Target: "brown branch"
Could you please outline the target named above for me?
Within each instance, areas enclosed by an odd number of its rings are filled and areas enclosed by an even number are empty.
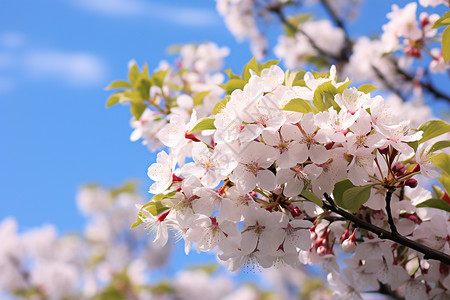
[[[345,45],[339,55],[335,55],[326,51],[318,46],[315,42],[312,37],[311,37],[299,27],[293,24],[287,19],[282,10],[282,5],[280,4],[267,7],[268,11],[275,13],[283,24],[293,31],[298,32],[305,36],[313,48],[321,55],[333,60],[337,63],[341,62],[348,63],[350,58],[349,52],[351,52],[351,47],[352,43],[347,30],[343,21],[333,10],[329,4],[328,0],[320,0],[333,21],[335,22],[337,26],[344,31]],[[420,86],[437,99],[442,99],[450,103],[450,96],[439,90],[434,86],[432,82],[428,82],[420,81]],[[376,75],[386,86],[390,90],[398,96],[404,101],[407,101],[402,95],[402,93],[386,80],[381,72],[373,66]],[[397,62],[393,57],[391,59],[395,67],[396,72],[404,77],[405,82],[414,82],[414,77],[403,70],[399,67]]]
[[[392,217],[391,206],[391,199],[393,191],[389,190],[386,193],[385,202],[386,200],[386,210],[388,218],[388,222],[392,233],[398,235],[398,232],[395,225]]]
[[[377,235],[381,239],[388,239],[402,245],[417,251],[424,254],[424,259],[433,259],[444,263],[450,266],[450,256],[444,253],[409,239],[397,233],[390,232],[372,224],[367,222],[344,210],[336,206],[333,199],[329,195],[325,193],[324,196],[327,201],[323,201],[323,208],[338,214],[339,215],[354,223],[358,227],[365,229]]]
[[[450,95],[448,95],[439,90],[433,85],[431,81],[427,82],[419,81],[420,86],[426,90],[436,98],[438,99],[442,99],[448,102],[450,102]],[[413,82],[414,81],[414,77],[399,67],[398,62],[393,58],[391,58],[391,62],[392,61],[397,73],[403,76],[405,81]]]

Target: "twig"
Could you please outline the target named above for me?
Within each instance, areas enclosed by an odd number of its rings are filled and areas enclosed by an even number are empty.
[[[398,232],[395,225],[392,217],[391,206],[391,199],[393,191],[389,190],[386,193],[385,202],[386,200],[386,210],[388,217],[388,221],[392,233],[398,235]]]
[[[331,17],[338,27],[342,29],[344,33],[345,45],[339,55],[335,55],[326,51],[318,46],[312,38],[300,28],[291,23],[286,17],[282,11],[282,5],[273,5],[266,8],[277,15],[282,23],[294,32],[298,32],[305,36],[313,48],[321,55],[333,60],[337,63],[341,62],[345,63],[349,63],[350,56],[348,53],[351,49],[352,43],[347,30],[343,21],[332,9],[327,0],[320,0]],[[420,81],[421,87],[427,91],[437,99],[442,99],[450,103],[450,96],[439,90],[430,82],[426,82]],[[401,92],[385,79],[382,73],[376,67],[372,66],[376,75],[386,86],[390,90],[398,96],[404,101],[406,101]],[[396,60],[391,57],[391,60],[395,67],[396,72],[404,77],[405,82],[413,82],[415,78],[400,68]]]
[[[377,235],[381,239],[388,239],[402,245],[417,251],[424,254],[424,259],[433,259],[444,263],[450,266],[450,256],[444,253],[424,245],[400,235],[398,233],[390,232],[372,224],[367,222],[344,210],[336,206],[333,200],[329,195],[325,193],[324,196],[327,201],[323,201],[323,208],[338,214],[350,221],[354,222],[356,226],[367,230]]]
[[[427,82],[423,82],[422,80],[418,83],[420,83],[421,87],[428,91],[431,94],[436,98],[445,100],[446,101],[450,102],[450,96],[440,91],[433,85],[431,81]],[[398,66],[398,62],[394,60],[396,59],[391,58],[391,62],[392,60],[394,67],[395,65],[396,72],[403,76],[406,81],[412,82],[414,81],[414,77],[410,74],[405,71]]]

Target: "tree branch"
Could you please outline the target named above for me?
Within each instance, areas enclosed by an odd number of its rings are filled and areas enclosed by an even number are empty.
[[[433,259],[444,263],[450,266],[450,256],[444,253],[409,239],[396,233],[387,231],[379,227],[365,221],[342,209],[336,206],[333,200],[329,195],[325,193],[324,196],[327,201],[323,201],[323,208],[338,214],[350,221],[354,222],[356,226],[367,230],[377,235],[381,239],[388,239],[402,245],[417,251],[424,254],[424,259]]]
[[[340,18],[333,10],[329,4],[328,0],[320,0],[333,21],[335,22],[337,26],[344,31],[345,45],[339,55],[335,55],[326,51],[318,46],[315,42],[312,37],[311,37],[299,27],[293,24],[287,19],[282,10],[282,5],[280,4],[267,7],[268,11],[275,13],[283,24],[293,31],[298,32],[305,36],[311,45],[319,54],[335,61],[336,64],[340,62],[344,63],[348,63],[350,58],[349,52],[351,52],[351,47],[352,43],[344,23]],[[430,82],[426,82],[420,81],[420,86],[437,99],[442,99],[450,103],[450,96],[439,90]],[[401,92],[398,90],[384,78],[383,74],[377,69],[373,67],[376,75],[386,86],[390,90],[398,96],[404,101],[406,101]],[[397,61],[391,57],[391,60],[395,67],[396,72],[404,77],[405,82],[414,82],[414,77],[403,70],[399,67]]]

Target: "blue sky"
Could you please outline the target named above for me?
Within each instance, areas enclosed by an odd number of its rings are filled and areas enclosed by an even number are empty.
[[[228,31],[215,9],[215,2],[211,0],[181,1],[107,0],[49,0],[33,1],[17,0],[0,2],[0,126],[2,141],[0,149],[0,220],[7,216],[18,218],[21,230],[47,223],[55,224],[62,232],[81,229],[84,220],[78,212],[74,201],[78,187],[83,184],[93,182],[111,186],[119,185],[131,177],[141,182],[141,190],[145,194],[150,183],[146,173],[155,156],[139,143],[130,143],[129,110],[124,107],[104,108],[109,92],[103,89],[109,82],[126,77],[128,60],[135,59],[140,65],[147,61],[152,69],[163,59],[174,59],[165,52],[170,45],[211,40],[232,50],[226,61],[227,66],[238,72],[251,57],[247,43],[237,43]],[[363,6],[363,18],[355,22],[351,28],[351,34],[376,33],[386,21],[384,14],[390,10],[391,1],[382,1]],[[268,27],[267,31],[274,43],[276,30]]]

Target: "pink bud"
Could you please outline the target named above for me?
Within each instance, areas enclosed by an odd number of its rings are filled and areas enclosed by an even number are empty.
[[[353,242],[350,238],[345,240],[344,240],[342,244],[342,248],[344,252],[349,253],[354,253],[356,249],[356,244],[354,240]]]
[[[323,246],[319,246],[317,249],[317,253],[319,256],[323,256],[325,255],[327,251],[325,247]]]
[[[405,181],[405,185],[410,187],[413,188],[417,187],[418,183],[418,181],[417,180],[413,178],[410,178]]]
[[[421,27],[424,27],[430,23],[428,13],[424,12],[423,11],[420,15],[419,19],[420,21]]]

